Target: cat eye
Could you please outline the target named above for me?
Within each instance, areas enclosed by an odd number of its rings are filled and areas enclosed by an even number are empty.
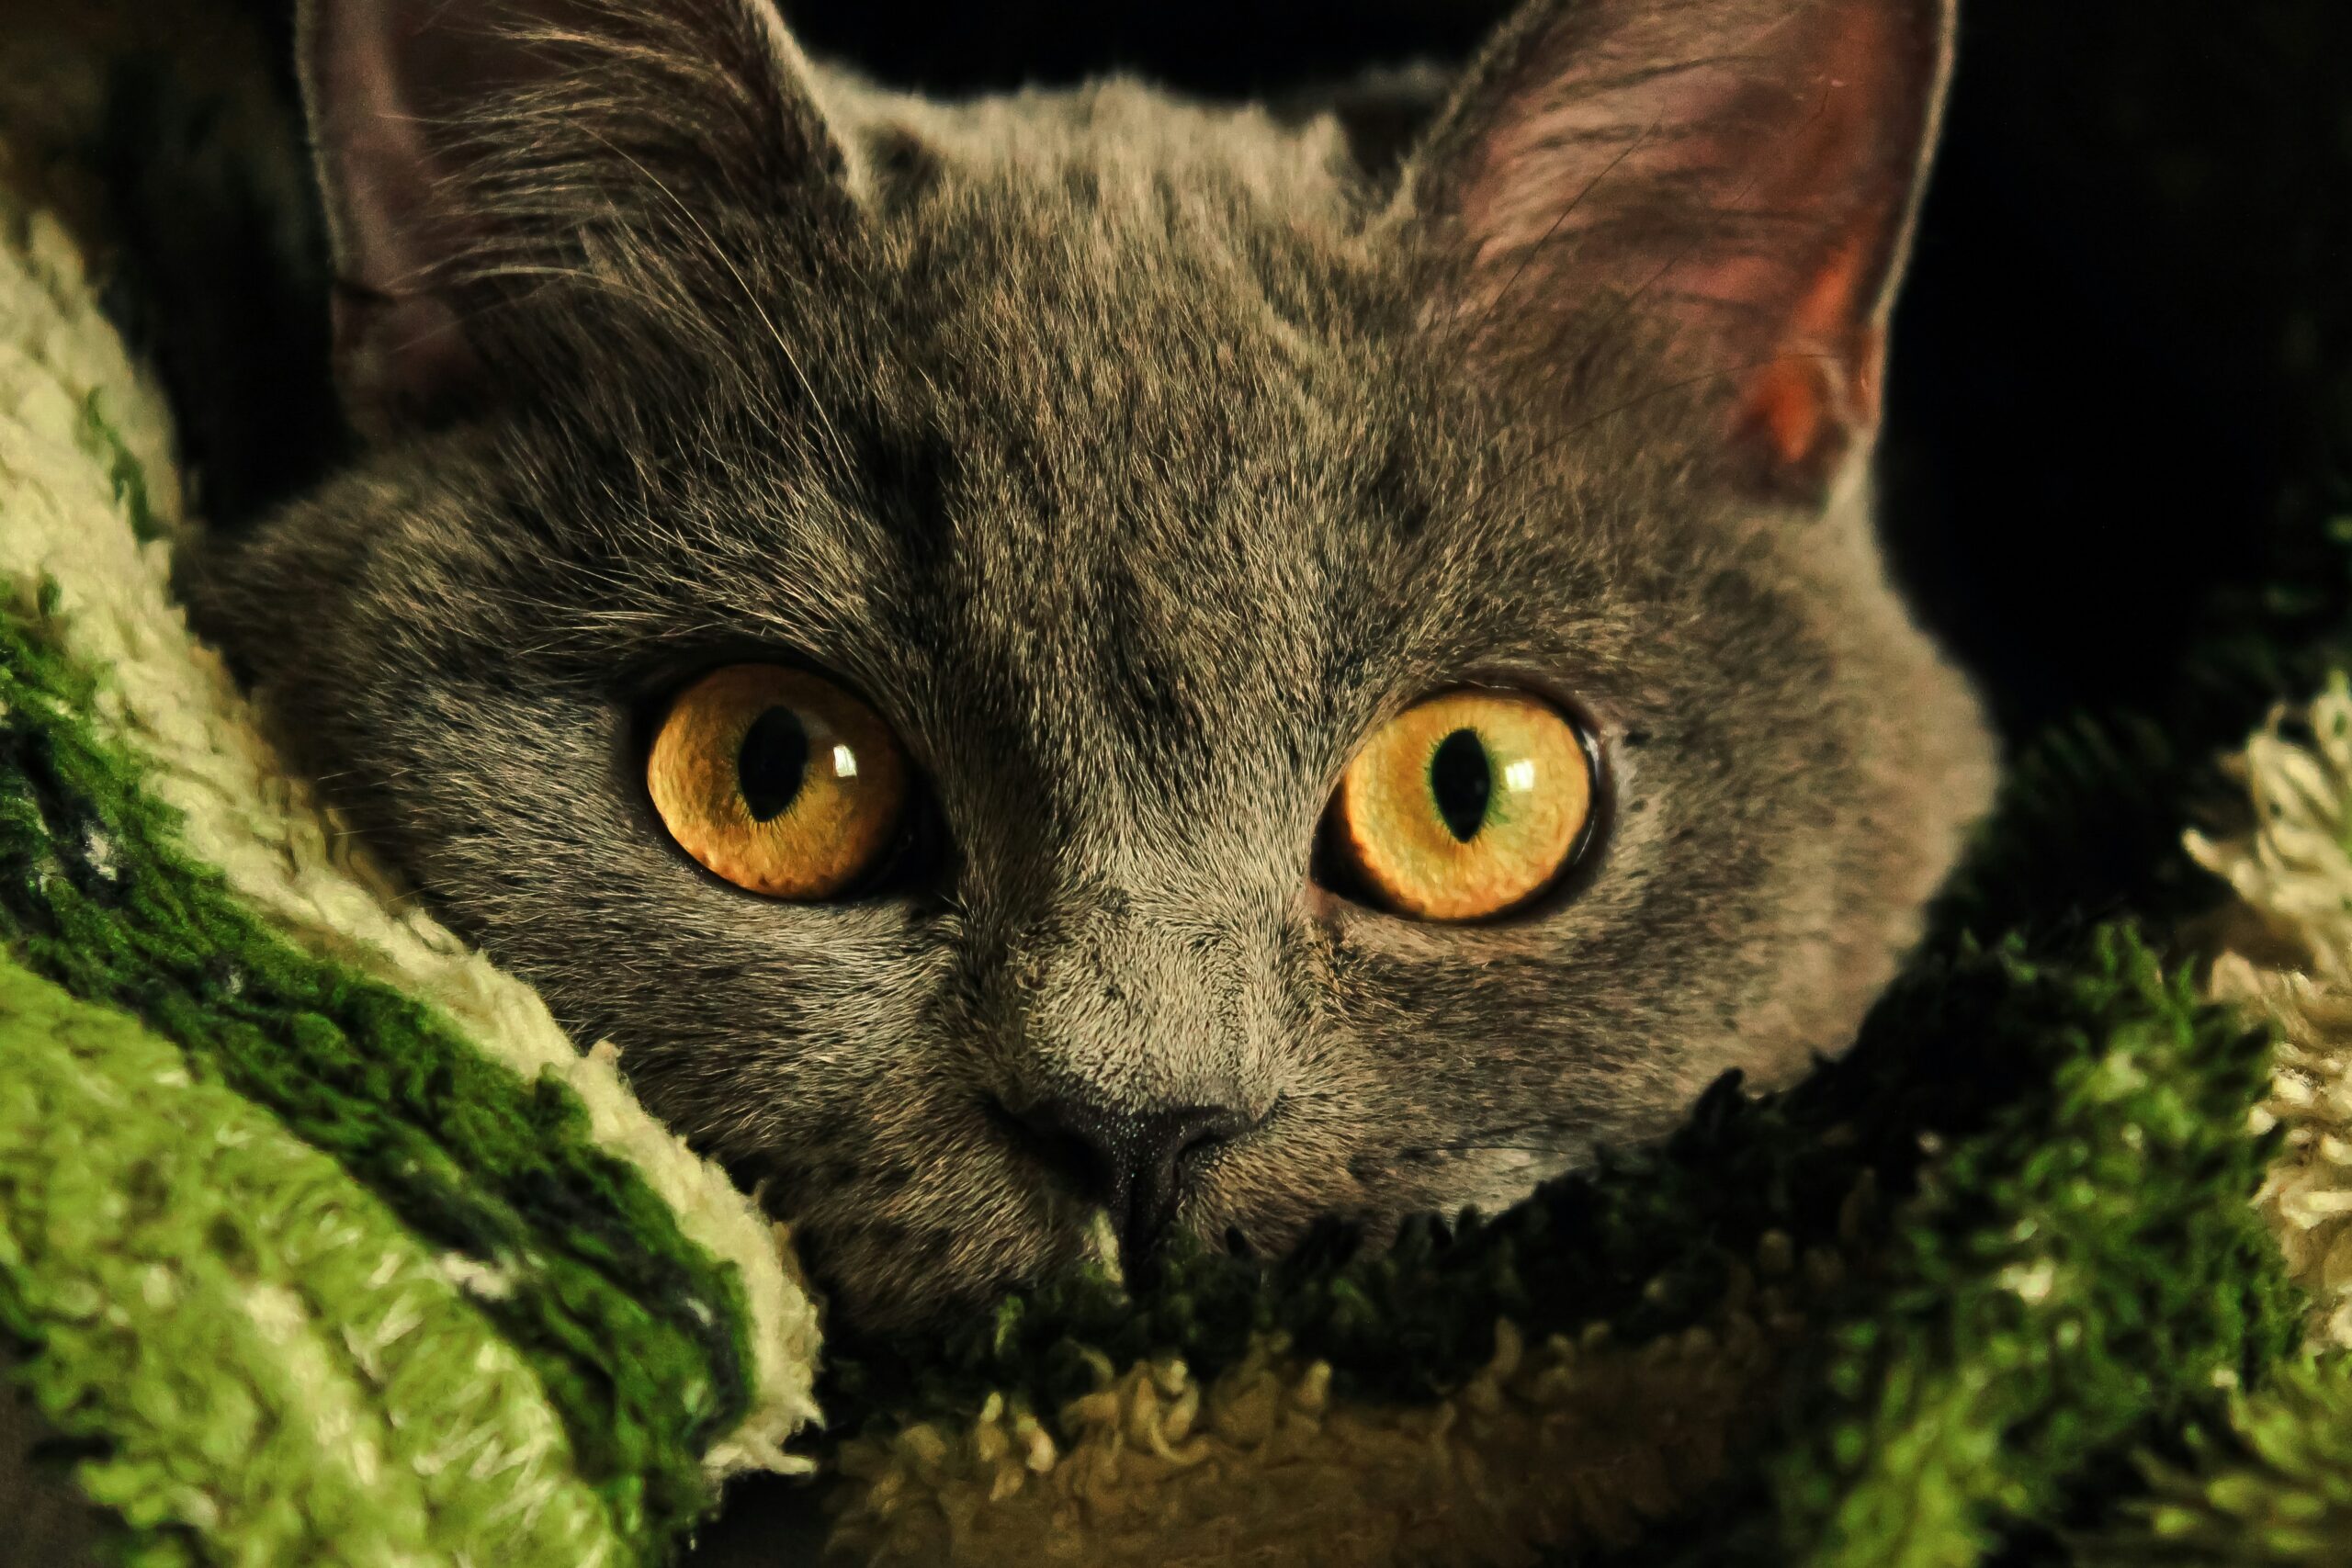
[[[677,843],[707,870],[749,891],[774,898],[809,901],[834,897],[855,885],[888,857],[899,841],[910,794],[907,760],[888,728],[863,701],[819,676],[783,665],[737,664],[707,673],[676,695],[661,721],[647,761],[647,787],[658,815]]]
[[[1461,689],[1428,697],[1385,724],[1365,744],[1345,772],[1329,818],[1329,842],[1342,872],[1375,903],[1396,913],[1432,921],[1466,921],[1507,913],[1550,888],[1571,864],[1589,836],[1594,808],[1594,761],[1587,738],[1559,709],[1528,694],[1502,690]]]

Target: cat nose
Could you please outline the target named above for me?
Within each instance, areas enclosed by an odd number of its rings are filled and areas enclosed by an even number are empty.
[[[1204,1154],[1248,1133],[1262,1120],[1225,1106],[1191,1106],[1138,1112],[1111,1109],[1073,1098],[1046,1098],[1007,1115],[1025,1132],[1038,1155],[1080,1180],[1088,1193],[1102,1204],[1118,1228],[1123,1264],[1131,1269],[1146,1260],[1173,1219]]]

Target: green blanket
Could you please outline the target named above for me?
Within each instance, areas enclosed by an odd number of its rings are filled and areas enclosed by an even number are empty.
[[[277,761],[259,722],[170,603],[169,558],[191,522],[167,411],[107,288],[127,258],[85,198],[107,166],[75,159],[119,89],[103,37],[62,35],[40,56],[15,32],[0,93],[0,1323],[25,1405],[45,1434],[29,1476],[96,1506],[108,1551],[137,1563],[625,1563],[674,1559],[747,1472],[814,1477],[740,1494],[718,1526],[737,1561],[798,1562],[808,1535],[770,1518],[811,1503],[844,1562],[1382,1564],[1622,1563],[2335,1562],[2352,1545],[2352,688],[2327,673],[2352,641],[2352,558],[2314,491],[2260,595],[2217,617],[2164,714],[2070,725],[2028,750],[1915,959],[1845,1056],[1769,1100],[1719,1085],[1664,1145],[1618,1156],[1497,1217],[1418,1224],[1375,1257],[1335,1225],[1280,1260],[1185,1257],[1141,1296],[1102,1278],[1062,1280],[921,1344],[821,1337],[785,1235],[634,1103],[611,1047],[563,1039],[536,998],[401,898]]]

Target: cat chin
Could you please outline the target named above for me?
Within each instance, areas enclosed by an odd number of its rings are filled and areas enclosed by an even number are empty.
[[[1406,1151],[1384,1174],[1386,1190],[1375,1203],[1322,1209],[1262,1191],[1259,1204],[1230,1206],[1207,1183],[1156,1252],[1143,1259],[1123,1258],[1112,1220],[1100,1207],[1061,1206],[1045,1225],[971,1226],[944,1245],[854,1218],[786,1221],[823,1309],[828,1332],[849,1340],[898,1338],[945,1331],[1011,1295],[1144,1288],[1182,1258],[1231,1252],[1270,1260],[1291,1251],[1321,1222],[1340,1222],[1361,1254],[1385,1250],[1409,1218],[1433,1213],[1451,1225],[1474,1213],[1490,1216],[1510,1209],[1543,1186],[1591,1162],[1592,1146],[1582,1143],[1544,1151],[1509,1146]]]

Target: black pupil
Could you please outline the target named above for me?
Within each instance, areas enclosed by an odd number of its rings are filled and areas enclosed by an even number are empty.
[[[1484,823],[1492,784],[1487,750],[1476,731],[1465,728],[1449,734],[1437,747],[1430,766],[1430,789],[1438,811],[1449,830],[1460,841],[1468,842]]]
[[[748,728],[740,747],[737,761],[740,792],[754,821],[765,823],[787,809],[800,791],[809,757],[808,732],[793,710],[782,706],[766,709]]]

